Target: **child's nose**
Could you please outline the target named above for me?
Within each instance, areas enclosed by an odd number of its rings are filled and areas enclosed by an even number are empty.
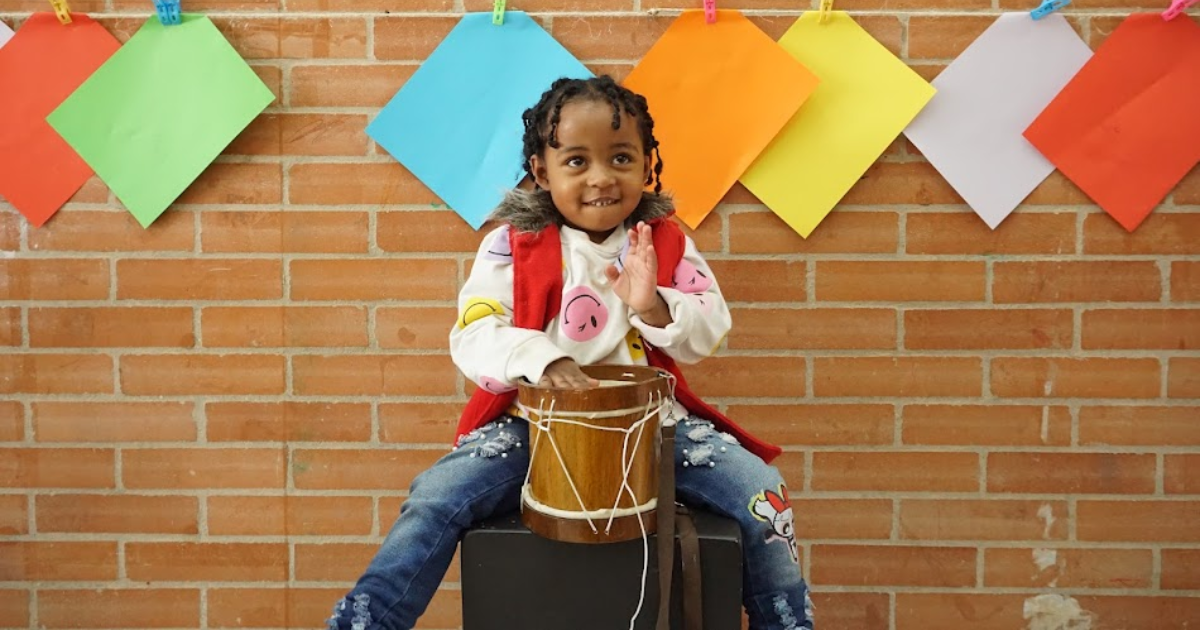
[[[604,187],[610,185],[615,182],[615,178],[612,172],[607,168],[600,166],[590,169],[589,176],[589,185],[596,187]]]

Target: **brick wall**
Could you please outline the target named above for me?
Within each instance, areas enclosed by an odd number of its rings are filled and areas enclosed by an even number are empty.
[[[444,452],[466,387],[446,354],[455,296],[479,237],[364,135],[364,126],[467,10],[490,10],[485,0],[186,0],[184,10],[206,11],[279,98],[151,230],[143,231],[95,179],[45,228],[33,230],[8,206],[0,218],[0,628],[317,627],[332,603],[358,576],[396,515],[410,480]],[[735,327],[720,355],[691,371],[695,387],[766,438],[787,445],[779,461],[797,500],[805,574],[814,582],[821,630],[1022,629],[1025,600],[1043,592],[1071,595],[1107,629],[1181,628],[1200,616],[1200,170],[1194,170],[1133,236],[1126,234],[1059,174],[1052,175],[995,233],[988,230],[909,144],[897,140],[809,240],[802,240],[738,186],[695,234],[733,305]],[[840,0],[871,33],[931,79],[1003,10],[1029,10],[1033,0]],[[594,69],[623,76],[664,30],[683,0],[529,0],[511,7],[533,11],[560,41]],[[1069,19],[1094,47],[1138,6],[1117,0],[1075,0]],[[95,13],[124,41],[150,12],[149,0],[72,0],[74,10]],[[798,5],[780,0],[730,0],[775,38],[796,18]],[[456,566],[420,627],[445,630],[460,625]],[[13,26],[46,4],[39,0],[1,0],[0,16]]]

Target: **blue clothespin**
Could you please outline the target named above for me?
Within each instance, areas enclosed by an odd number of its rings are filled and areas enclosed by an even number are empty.
[[[503,25],[506,8],[506,0],[495,0],[493,7],[493,24],[499,26]]]
[[[177,25],[181,23],[181,11],[180,0],[154,0],[155,8],[161,23],[164,25]]]
[[[1174,0],[1168,9],[1161,14],[1164,21],[1169,21],[1177,17],[1199,0]]]
[[[1039,20],[1054,12],[1071,4],[1071,0],[1043,0],[1040,6],[1036,9],[1030,12],[1031,17],[1035,20]]]

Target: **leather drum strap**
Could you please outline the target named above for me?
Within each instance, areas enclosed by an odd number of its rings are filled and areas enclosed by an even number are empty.
[[[670,611],[674,562],[675,520],[675,432],[676,428],[674,423],[664,423],[661,428],[661,449],[659,455],[659,488],[656,513],[657,523],[657,550],[659,577],[659,608],[656,630],[670,630]]]
[[[680,537],[681,567],[681,579],[683,583],[683,630],[703,630],[702,609],[702,579],[699,541],[694,522],[686,507],[680,505],[677,521]]]

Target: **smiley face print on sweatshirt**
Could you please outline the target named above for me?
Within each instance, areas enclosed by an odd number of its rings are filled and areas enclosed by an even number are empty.
[[[505,225],[498,230],[483,252],[482,257],[485,259],[500,263],[512,263],[513,257],[509,235],[509,226]]]
[[[710,277],[702,272],[693,264],[685,259],[679,262],[672,275],[672,287],[684,293],[694,294],[705,292],[713,285]]]
[[[563,296],[560,317],[560,327],[564,336],[574,341],[581,342],[588,341],[598,336],[608,322],[609,313],[607,308],[594,290],[586,286],[578,286],[566,292]]]
[[[495,299],[483,297],[471,297],[466,300],[458,318],[457,325],[459,329],[463,329],[474,322],[487,317],[497,315],[503,315],[505,311],[502,305]]]

